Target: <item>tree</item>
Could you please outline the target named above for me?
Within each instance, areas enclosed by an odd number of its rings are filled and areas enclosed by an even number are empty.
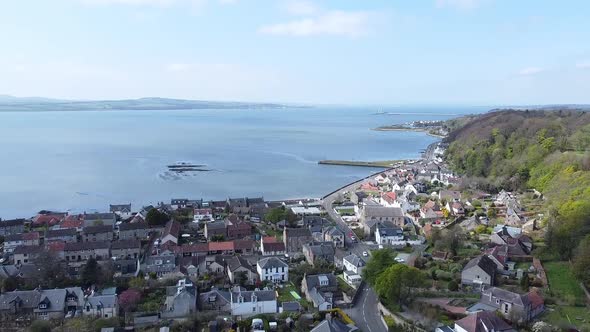
[[[379,275],[384,271],[390,266],[396,264],[394,259],[396,255],[391,248],[377,250],[372,252],[372,255],[362,272],[363,277],[370,285],[374,285]]]
[[[451,291],[458,291],[459,287],[458,288],[458,283],[456,281],[452,280],[448,283],[448,289]]]
[[[100,279],[101,269],[97,262],[95,258],[91,257],[87,262],[82,271],[81,275],[81,279],[84,286],[88,287],[97,284]]]
[[[4,279],[2,283],[2,287],[4,292],[8,292],[16,290],[18,288],[19,288],[20,283],[18,279],[17,278],[13,276],[10,276],[5,279]]]
[[[245,271],[239,271],[241,272],[236,272],[235,277],[237,285],[238,284],[241,286],[245,286],[247,281],[248,281],[247,274]]]
[[[51,332],[51,325],[48,321],[42,320],[36,320],[30,325],[29,330],[31,332]]]
[[[395,264],[388,268],[379,275],[375,283],[375,290],[383,300],[390,304],[398,304],[398,305],[410,303],[412,300],[413,289],[423,286],[425,281],[425,275],[419,270],[413,267],[409,267],[403,264]]]
[[[129,312],[133,310],[137,307],[137,305],[141,299],[141,291],[137,289],[133,288],[131,288],[119,294],[119,304],[122,309],[126,312]]]
[[[520,285],[522,290],[526,292],[527,291],[529,290],[530,281],[527,273],[524,273],[520,281]]]
[[[60,288],[70,286],[71,282],[67,275],[58,258],[51,252],[47,251],[43,251],[33,260],[34,266],[38,269],[26,279],[26,286],[32,288],[41,286],[43,288]]]
[[[162,226],[166,224],[170,219],[170,218],[166,213],[162,212],[161,212],[157,209],[154,208],[149,211],[148,212],[146,216],[146,222],[151,226]]]
[[[586,284],[590,284],[590,235],[587,235],[580,243],[576,251],[576,254],[573,260],[573,270],[576,277],[581,281]]]

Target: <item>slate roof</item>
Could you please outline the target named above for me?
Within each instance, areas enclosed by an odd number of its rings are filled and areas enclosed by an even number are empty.
[[[75,228],[67,228],[63,229],[59,229],[51,230],[46,231],[45,236],[46,240],[48,238],[52,238],[66,236],[76,236],[77,232]]]
[[[387,207],[375,205],[369,205],[364,208],[363,213],[366,217],[370,218],[393,217],[391,218],[399,217],[403,217],[403,213],[401,209],[394,207]]]
[[[137,248],[137,249],[141,248],[141,242],[138,240],[117,240],[119,241],[115,241],[111,242],[111,250],[120,249],[128,249]]]
[[[240,267],[244,267],[254,272],[256,272],[255,271],[251,264],[244,258],[240,256],[234,256],[228,260],[227,264],[229,268],[232,272],[236,270]]]
[[[119,231],[126,231],[142,229],[148,229],[149,227],[147,223],[145,222],[136,222],[132,223],[123,223],[119,225]]]
[[[296,301],[287,301],[282,303],[281,305],[283,309],[283,312],[297,312],[301,310],[301,305]]]
[[[233,303],[239,303],[238,298],[240,295],[244,300],[244,302],[252,302],[252,296],[255,294],[257,301],[272,301],[277,299],[275,290],[256,290],[254,291],[232,291],[232,299]]]
[[[363,259],[362,259],[358,256],[355,254],[351,254],[349,255],[344,257],[343,260],[345,260],[354,266],[361,267],[365,266],[366,264]]]
[[[108,233],[113,232],[113,227],[110,225],[98,225],[94,226],[88,226],[83,228],[83,233],[86,234],[91,234]]]
[[[97,308],[98,306],[102,306],[102,308],[113,308],[116,306],[117,302],[117,296],[115,295],[95,295],[87,298],[87,303],[89,303],[93,308]]]
[[[261,259],[260,259],[257,264],[261,269],[273,268],[278,267],[284,267],[288,268],[288,264],[276,257],[269,257]]]
[[[84,219],[86,221],[108,220],[112,220],[116,219],[116,215],[113,213],[92,213],[90,214],[85,214]]]
[[[311,233],[309,229],[307,228],[285,228],[285,230],[287,237],[311,237]]]
[[[11,227],[15,226],[24,225],[25,220],[23,219],[12,219],[10,220],[0,220],[0,228],[7,227]]]
[[[42,246],[19,246],[14,249],[13,254],[38,254],[44,252],[44,247]]]
[[[473,258],[466,265],[463,270],[477,266],[478,266],[489,275],[492,276],[494,275],[496,269],[496,265],[490,258],[485,255],[484,255]]]
[[[12,301],[19,301],[21,305],[21,308],[31,309],[36,308],[38,304],[41,296],[41,292],[37,290],[31,291],[16,291],[0,294],[0,310],[10,310]]]
[[[64,251],[75,251],[88,250],[103,249],[107,249],[109,248],[111,243],[108,241],[98,241],[94,242],[85,242],[67,243],[65,244]]]
[[[333,274],[319,274],[315,275],[310,275],[306,276],[306,279],[307,289],[336,286],[337,284],[337,280],[335,275]],[[322,285],[324,286],[320,286],[320,278],[327,278],[328,282],[328,286]]]
[[[330,318],[324,320],[311,330],[311,332],[346,332],[355,331],[356,328],[348,326],[337,318]]]

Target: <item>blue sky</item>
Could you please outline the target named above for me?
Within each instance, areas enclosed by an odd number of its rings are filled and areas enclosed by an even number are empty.
[[[481,105],[514,104],[590,103],[590,1],[498,0],[358,0],[354,1],[236,0],[21,0],[3,2],[0,6],[0,94],[82,99],[125,98],[152,96],[213,100],[265,101],[303,103],[404,105],[411,104],[458,104]]]

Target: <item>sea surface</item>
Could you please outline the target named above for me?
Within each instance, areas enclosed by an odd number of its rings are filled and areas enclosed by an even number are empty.
[[[0,112],[0,218],[29,217],[42,209],[77,212],[107,211],[110,204],[132,203],[135,211],[141,206],[177,198],[224,199],[228,197],[261,196],[268,200],[322,196],[341,186],[377,171],[371,168],[317,165],[318,160],[335,159],[367,161],[418,158],[422,150],[438,139],[419,132],[387,132],[370,130],[378,126],[404,123],[416,120],[440,120],[471,113],[481,113],[489,109],[481,107],[438,108],[434,107],[394,107],[388,108],[360,107],[316,107],[306,108],[211,110],[23,112]],[[212,171],[179,176],[169,172],[166,166],[178,162],[201,164]]]

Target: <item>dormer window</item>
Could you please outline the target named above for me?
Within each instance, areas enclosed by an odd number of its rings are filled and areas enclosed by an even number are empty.
[[[254,294],[252,294],[252,302],[257,302],[257,296]]]
[[[39,309],[47,309],[47,304],[43,303],[39,304]]]

